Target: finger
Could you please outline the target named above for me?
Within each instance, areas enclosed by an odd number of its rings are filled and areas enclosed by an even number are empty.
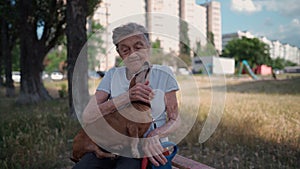
[[[138,82],[134,88],[137,90],[145,90],[149,92],[152,92],[152,90],[147,83],[145,84],[139,83]]]
[[[158,166],[160,165],[159,162],[158,162],[152,157],[148,157],[149,160],[153,165]]]
[[[148,79],[144,84],[145,85],[149,85],[150,83]]]
[[[162,155],[156,155],[158,156],[153,156],[154,159],[158,162],[159,162],[159,164],[165,165],[167,161],[166,158],[161,156]]]
[[[159,162],[161,164],[165,165],[167,163],[167,159],[166,158],[162,153],[161,148],[158,146],[151,146],[150,151],[155,160]]]

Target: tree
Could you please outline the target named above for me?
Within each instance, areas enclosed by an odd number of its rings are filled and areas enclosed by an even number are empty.
[[[200,56],[198,57],[205,56],[217,56],[218,54],[216,50],[215,49],[214,45],[208,42],[205,46],[201,46],[201,42],[199,41],[197,41],[196,44],[196,50],[195,48],[193,55],[195,56],[193,57]]]
[[[2,75],[3,69],[2,63],[3,59],[2,52],[0,52],[0,88],[3,84],[3,76],[2,78],[3,73]],[[2,22],[3,18],[2,20],[2,15],[0,15],[0,28],[2,28]],[[0,51],[2,51],[2,43],[0,40]]]
[[[48,72],[58,71],[62,72],[64,71],[62,66],[61,66],[67,59],[67,57],[66,46],[62,45],[57,48],[54,48],[54,50],[52,50],[47,54],[47,58],[45,59],[44,63],[46,67],[45,66],[45,71]]]
[[[2,21],[1,27],[2,47],[2,55],[4,60],[5,68],[5,75],[6,83],[5,81],[6,91],[6,95],[7,97],[11,97],[14,96],[14,86],[12,78],[12,59],[11,50],[10,50],[12,45],[10,41],[9,35],[8,30],[9,32],[8,23],[4,18]]]
[[[73,101],[73,87],[72,83],[73,79],[78,83],[76,84],[78,88],[76,92],[80,94],[80,98],[76,98],[85,102],[88,101],[89,94],[88,91],[88,77],[87,70],[88,66],[87,55],[87,48],[84,46],[87,41],[87,34],[86,27],[87,19],[86,21],[87,16],[93,12],[96,5],[100,1],[92,0],[88,1],[76,0],[67,0],[67,28],[66,32],[67,36],[67,65],[68,84],[69,102],[69,106],[70,110],[69,113],[71,116],[75,116],[75,109]],[[80,71],[77,71],[76,77],[73,76],[76,60],[80,63]],[[83,111],[86,103],[78,103],[82,105],[79,107],[79,111]],[[80,58],[77,57],[81,54]]]
[[[16,1],[19,8],[20,38],[20,53],[21,83],[20,94],[16,101],[22,104],[31,103],[36,103],[43,100],[50,100],[51,98],[44,86],[41,77],[42,72],[44,69],[43,61],[47,53],[55,46],[62,36],[64,32],[65,26],[65,5],[64,0],[47,1],[43,0],[20,0]],[[39,35],[37,32],[38,28],[42,30]]]
[[[1,48],[2,48],[1,52],[2,56],[1,65],[4,64],[5,76],[6,82],[5,80],[6,94],[7,97],[11,97],[15,95],[14,88],[15,90],[14,84],[12,78],[12,59],[13,61],[12,54],[12,50],[16,43],[17,36],[17,32],[18,28],[16,22],[16,16],[13,14],[16,13],[16,5],[9,0],[5,0],[0,3],[0,7],[1,13],[0,11],[1,23]],[[1,69],[2,71],[2,66]]]
[[[222,55],[224,57],[234,58],[236,62],[240,62],[243,60],[247,60],[250,66],[253,67],[259,65],[265,64],[270,65],[271,63],[271,58],[269,52],[269,46],[263,42],[256,38],[251,39],[251,38],[242,37],[242,39],[234,39],[228,42],[228,43],[223,50]]]
[[[214,47],[215,45],[214,40],[214,36],[213,32],[209,31],[207,33],[207,38],[209,43],[211,43]]]
[[[182,20],[180,20],[180,32],[179,39],[180,37],[179,50],[179,57],[183,62],[189,66],[191,65],[190,48],[190,41],[188,37],[188,25],[186,21]],[[187,67],[184,65],[182,65],[179,63],[178,67]]]
[[[100,70],[100,66],[97,62],[97,61],[96,57],[100,55],[98,54],[103,54],[103,56],[106,52],[106,50],[103,46],[104,40],[103,42],[102,36],[104,32],[104,28],[100,24],[93,21],[91,21],[91,29],[89,33],[88,31],[88,66],[89,70],[95,70],[98,66]]]

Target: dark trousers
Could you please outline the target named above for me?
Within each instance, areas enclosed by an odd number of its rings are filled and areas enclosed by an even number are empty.
[[[94,153],[86,153],[82,158],[73,168],[74,169],[141,169],[141,159],[137,159],[125,157],[120,156],[115,159],[108,158],[104,158],[100,159],[96,157]]]

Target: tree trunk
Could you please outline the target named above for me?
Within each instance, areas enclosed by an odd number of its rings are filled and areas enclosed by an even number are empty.
[[[1,26],[2,48],[2,55],[4,59],[5,67],[5,73],[6,83],[5,81],[6,87],[6,95],[7,97],[11,97],[15,96],[15,89],[12,78],[12,57],[10,47],[9,37],[8,30],[8,24],[3,18]]]
[[[69,106],[70,110],[69,115],[73,116],[77,115],[75,113],[81,114],[83,110],[87,103],[89,97],[88,92],[88,82],[87,69],[88,65],[87,58],[87,50],[80,51],[83,47],[87,40],[86,29],[87,5],[87,1],[77,0],[67,0],[67,28],[66,34],[67,32],[67,60],[68,80]],[[74,70],[76,61],[80,62],[77,67],[74,74]],[[78,56],[80,58],[77,60]]]
[[[0,87],[3,86],[3,76],[2,78],[3,66],[2,68],[3,59],[2,52],[0,52]],[[2,28],[2,19],[0,15],[0,28]],[[0,40],[0,51],[2,51],[2,43]],[[2,36],[1,38],[3,38]]]
[[[18,98],[17,97],[17,102],[23,104],[32,103],[36,103],[45,100],[50,100],[51,97],[45,88],[42,81],[41,76],[43,69],[43,59],[46,54],[46,47],[38,40],[36,32],[36,23],[32,23],[35,21],[31,18],[34,12],[32,6],[33,4],[31,0],[21,0],[20,3],[21,24],[20,37],[20,48],[21,58],[20,62],[21,72],[21,83],[20,94]]]

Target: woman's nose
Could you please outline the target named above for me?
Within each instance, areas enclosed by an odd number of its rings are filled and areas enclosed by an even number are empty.
[[[139,49],[131,48],[129,52],[128,56],[137,55],[136,53],[138,50]]]

